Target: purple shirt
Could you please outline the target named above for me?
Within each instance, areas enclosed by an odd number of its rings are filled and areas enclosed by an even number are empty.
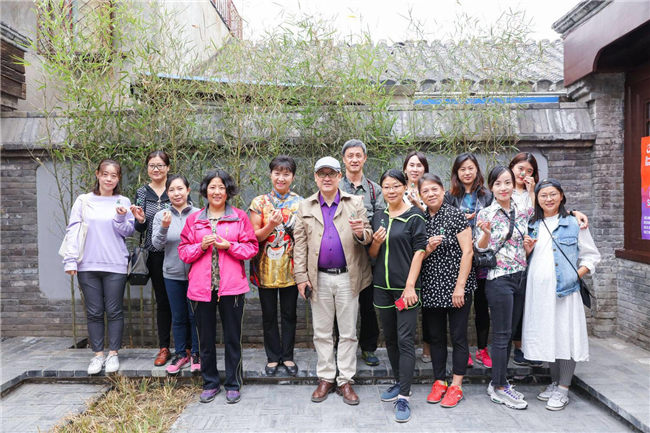
[[[90,271],[96,271],[126,274],[127,270],[129,253],[125,243],[125,238],[132,235],[134,231],[134,217],[130,211],[123,215],[118,215],[115,210],[118,204],[129,209],[130,203],[128,198],[120,195],[108,196],[99,196],[92,193],[77,198],[71,210],[67,231],[78,233],[82,219],[88,227],[82,261],[78,263],[75,258],[67,256],[63,260],[65,270]],[[85,199],[85,206],[81,203]],[[74,247],[74,253],[78,249]]]
[[[339,235],[333,221],[337,209],[340,201],[340,192],[338,192],[331,206],[328,206],[321,194],[319,194],[319,200],[322,212],[324,226],[324,230],[321,242],[318,263],[318,268],[341,268],[347,265],[343,249]]]

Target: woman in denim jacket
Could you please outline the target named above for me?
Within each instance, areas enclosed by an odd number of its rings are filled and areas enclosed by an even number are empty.
[[[529,233],[524,240],[524,247],[529,255],[529,263],[522,338],[522,349],[528,358],[549,362],[553,382],[536,397],[545,402],[548,410],[561,410],[569,403],[568,390],[577,362],[588,360],[588,340],[586,322],[580,291],[580,286],[576,272],[582,277],[593,272],[600,259],[600,255],[587,228],[580,228],[578,221],[567,213],[565,208],[566,198],[560,183],[552,178],[538,184],[535,189],[535,214],[529,226]]]

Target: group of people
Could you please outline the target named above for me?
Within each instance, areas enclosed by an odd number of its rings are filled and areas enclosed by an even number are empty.
[[[395,421],[406,422],[412,417],[409,402],[416,359],[417,318],[422,314],[423,358],[433,364],[433,384],[426,400],[451,409],[463,399],[462,381],[468,367],[474,363],[468,347],[468,320],[473,300],[478,348],[474,359],[492,370],[492,379],[486,391],[493,402],[517,409],[527,408],[526,398],[507,381],[506,370],[514,340],[517,363],[549,363],[553,382],[537,396],[551,410],[562,410],[568,403],[568,390],[576,363],[588,359],[587,330],[578,277],[594,271],[600,257],[589,232],[585,215],[566,209],[566,197],[559,181],[539,178],[537,163],[532,153],[518,153],[508,166],[495,166],[489,173],[486,187],[477,158],[471,153],[460,154],[452,164],[450,190],[431,172],[425,155],[415,150],[406,156],[402,169],[388,169],[376,184],[364,175],[368,147],[355,138],[344,143],[341,153],[345,174],[338,159],[329,156],[317,160],[313,170],[317,192],[304,199],[290,189],[297,170],[293,157],[278,155],[269,164],[271,191],[253,199],[247,212],[230,205],[239,188],[227,172],[220,169],[205,174],[199,190],[207,205],[201,210],[191,205],[189,181],[180,174],[169,175],[170,158],[163,150],[150,153],[146,161],[150,183],[138,189],[135,204],[120,194],[121,165],[107,158],[98,165],[94,190],[77,198],[70,214],[67,236],[81,241],[69,243],[64,259],[66,273],[76,274],[86,303],[89,341],[95,355],[88,366],[88,374],[118,371],[123,324],[122,302],[129,256],[124,240],[137,230],[148,253],[147,263],[156,299],[160,351],[153,363],[174,374],[187,367],[204,377],[200,402],[211,402],[221,389],[216,359],[217,309],[224,334],[226,402],[238,403],[242,384],[242,330],[246,293],[250,290],[244,263],[250,261],[250,281],[259,288],[268,376],[282,368],[295,377],[299,369],[293,359],[298,295],[311,304],[318,382],[310,400],[321,403],[334,391],[349,405],[360,404],[353,387],[359,345],[362,359],[370,366],[380,365],[375,353],[379,335],[378,314],[395,383],[381,393],[380,400],[395,403]],[[473,264],[473,256],[491,251],[496,262],[481,268]],[[448,331],[453,348],[451,382],[446,371]],[[108,322],[109,353],[104,355],[104,313]],[[491,357],[487,347],[490,326],[492,330]],[[170,329],[174,340],[174,355],[170,351]],[[361,320],[357,338],[357,315]]]

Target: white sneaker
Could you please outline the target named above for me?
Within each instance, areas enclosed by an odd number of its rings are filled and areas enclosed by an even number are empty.
[[[104,355],[96,355],[96,356],[92,358],[88,367],[87,371],[88,375],[95,375],[100,373],[104,365],[105,359]]]
[[[524,399],[522,394],[514,391],[510,385],[507,385],[501,390],[493,387],[493,391],[490,397],[493,402],[506,405],[506,407],[514,409],[527,409],[527,403]]]
[[[553,382],[545,388],[545,390],[541,392],[537,395],[537,399],[543,401],[548,401],[551,397],[553,393],[557,390],[557,386],[558,386],[556,382]]]
[[[515,385],[511,385],[509,381],[507,383],[510,388],[511,392],[518,396],[518,398],[523,399],[525,398],[523,393],[519,392],[514,389]],[[494,388],[492,384],[492,382],[489,382],[487,389],[487,395],[491,397],[494,392]]]
[[[107,374],[117,372],[119,368],[119,359],[117,354],[113,355],[111,354],[110,353],[106,359],[105,366],[105,371]]]
[[[560,391],[556,390],[552,394],[548,400],[546,405],[546,409],[554,411],[558,411],[564,409],[568,405],[569,401],[568,395]]]

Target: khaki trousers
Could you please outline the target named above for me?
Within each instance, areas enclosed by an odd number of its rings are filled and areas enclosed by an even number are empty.
[[[350,284],[348,273],[335,275],[322,272],[318,272],[317,292],[311,303],[313,319],[313,341],[318,356],[317,367],[317,378],[333,383],[336,379],[337,386],[341,386],[351,381],[356,372],[357,359],[356,354],[358,344],[356,328],[356,322],[359,305],[358,294],[353,294]],[[339,338],[337,350],[337,359],[334,358],[333,331],[333,325],[335,316],[338,324]],[[337,366],[340,374],[336,376]]]

